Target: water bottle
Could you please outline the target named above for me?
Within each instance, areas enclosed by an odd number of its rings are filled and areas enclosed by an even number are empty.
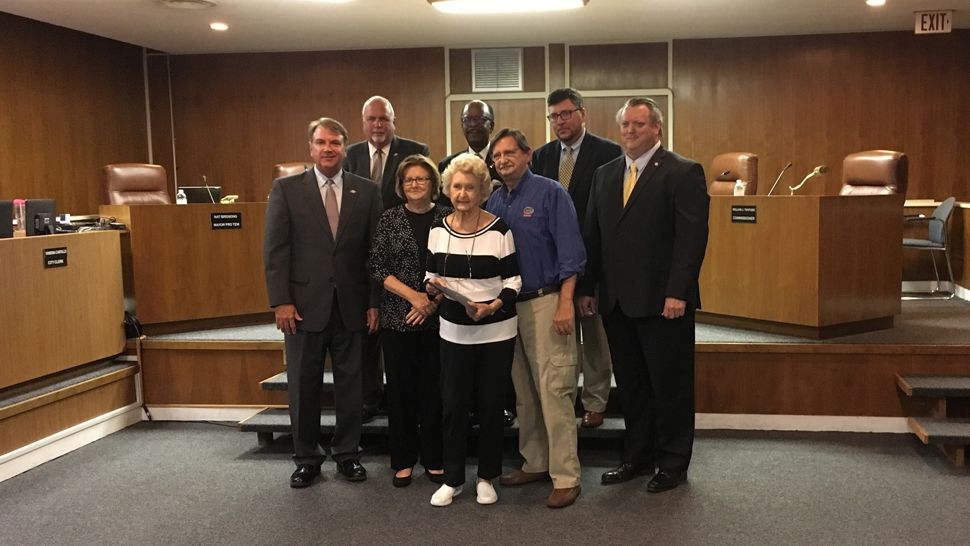
[[[187,198],[185,192],[180,188],[179,188],[176,194],[176,204],[180,205],[184,205],[187,204]]]
[[[733,191],[733,196],[745,196],[746,184],[742,179],[737,179]]]
[[[26,224],[25,199],[15,199],[13,202],[13,237],[26,237],[27,234],[26,229]]]

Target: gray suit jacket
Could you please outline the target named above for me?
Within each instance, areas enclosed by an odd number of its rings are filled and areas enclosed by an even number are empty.
[[[378,187],[368,180],[344,171],[338,232],[335,240],[331,231],[315,175],[312,169],[302,173],[278,179],[273,184],[267,209],[264,243],[264,267],[270,307],[293,303],[304,320],[297,325],[302,331],[317,332],[327,327],[336,294],[345,327],[352,331],[364,329],[367,307],[379,307],[380,290],[369,278],[367,267],[368,253],[382,209]]]
[[[411,155],[418,154],[429,156],[430,152],[426,144],[394,136],[384,166],[381,184],[381,194],[383,202],[384,211],[405,202],[395,193],[395,175],[400,162],[405,158]],[[344,169],[365,179],[370,180],[370,154],[367,140],[348,146],[346,159],[344,163]]]

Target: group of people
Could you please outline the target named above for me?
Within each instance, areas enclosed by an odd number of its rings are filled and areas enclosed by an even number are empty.
[[[499,500],[493,481],[509,486],[552,481],[547,506],[559,509],[573,504],[580,494],[581,477],[575,408],[578,376],[583,373],[582,427],[601,426],[613,373],[626,427],[623,461],[602,475],[602,484],[618,483],[649,474],[648,492],[666,491],[686,482],[694,435],[694,312],[700,305],[697,281],[707,242],[708,197],[702,166],[662,148],[663,114],[651,98],[631,97],[617,113],[620,145],[586,131],[583,96],[573,88],[555,90],[547,97],[548,118],[557,138],[534,152],[523,132],[506,127],[493,134],[495,113],[483,100],[466,103],[460,119],[469,148],[433,164],[426,145],[396,136],[392,103],[380,96],[369,98],[361,109],[365,141],[349,146],[345,127],[329,117],[312,121],[307,132],[314,169],[274,181],[267,210],[264,258],[269,299],[285,341],[289,402],[296,468],[289,481],[292,488],[312,485],[324,460],[319,418],[325,352],[331,353],[337,422],[329,449],[340,474],[352,482],[367,479],[358,455],[361,426],[374,412],[385,372],[392,484],[409,486],[417,463],[438,487],[430,504],[448,506],[464,489],[467,436],[473,416],[479,425],[476,501],[487,505]],[[510,376],[514,389],[522,466],[502,475],[502,448]]]

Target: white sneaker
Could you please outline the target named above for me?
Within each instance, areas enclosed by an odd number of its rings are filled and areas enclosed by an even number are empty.
[[[430,501],[431,505],[441,507],[450,505],[454,497],[458,496],[462,491],[462,487],[453,488],[447,485],[442,485],[433,495]]]
[[[476,485],[477,495],[476,501],[482,505],[488,505],[497,502],[498,497],[496,492],[490,481],[479,478]]]

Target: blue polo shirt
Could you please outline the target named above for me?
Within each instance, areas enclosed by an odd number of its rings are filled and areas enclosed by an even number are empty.
[[[486,210],[502,218],[509,226],[513,234],[522,282],[522,294],[557,284],[571,276],[583,274],[586,261],[586,254],[573,202],[561,184],[551,179],[536,175],[528,170],[511,193],[504,184],[492,193],[486,205]]]

